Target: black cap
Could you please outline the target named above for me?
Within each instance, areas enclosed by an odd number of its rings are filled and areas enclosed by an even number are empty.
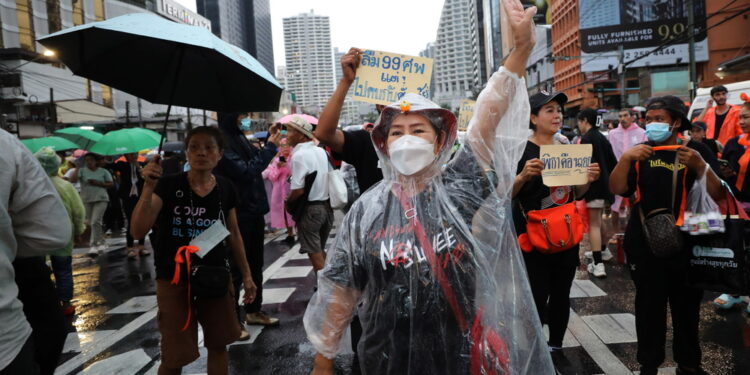
[[[702,129],[704,132],[707,128],[707,124],[705,122],[701,121],[694,121],[691,126],[694,128],[697,128],[695,127]]]
[[[539,93],[530,96],[529,100],[531,109],[534,110],[540,108],[544,105],[554,100],[559,103],[561,107],[564,107],[568,100],[567,96],[564,93],[560,92],[550,94],[550,93],[542,89]]]
[[[669,95],[669,96],[654,97],[648,100],[646,107],[647,111],[650,110],[663,109],[667,110],[674,119],[681,119],[681,124],[679,131],[691,130],[692,125],[688,118],[686,117],[687,109],[684,103],[679,97]]]

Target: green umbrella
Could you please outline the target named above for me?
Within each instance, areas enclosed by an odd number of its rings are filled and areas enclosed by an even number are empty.
[[[92,147],[89,150],[90,152],[102,155],[115,155],[129,153],[134,153],[145,149],[154,148],[159,146],[159,138],[156,138],[141,129],[131,128],[112,131],[108,133]]]
[[[54,136],[49,136],[51,137],[46,137],[22,140],[22,143],[31,150],[32,154],[36,152],[40,149],[44,147],[50,147],[56,151],[61,151],[75,149],[79,148],[78,145],[66,139],[60,137]]]
[[[143,128],[130,128],[129,130],[136,132],[142,133],[149,136],[153,138],[158,142],[162,141],[161,140],[161,134],[160,134],[155,131],[149,129]]]
[[[97,142],[102,139],[103,135],[92,130],[82,129],[78,127],[70,127],[55,131],[53,134],[71,141],[77,144],[81,149],[88,150]]]

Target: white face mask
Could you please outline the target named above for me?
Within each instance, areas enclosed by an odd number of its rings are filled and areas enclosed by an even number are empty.
[[[435,160],[436,156],[434,152],[434,144],[420,137],[409,135],[404,135],[400,137],[389,146],[389,154],[391,162],[396,170],[403,175],[410,176],[420,171],[430,164]]]

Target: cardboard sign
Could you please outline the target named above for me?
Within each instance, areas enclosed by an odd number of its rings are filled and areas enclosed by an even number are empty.
[[[466,131],[468,127],[470,121],[473,116],[474,110],[476,103],[477,102],[473,100],[465,99],[460,102],[458,125],[458,131]]]
[[[417,93],[429,98],[430,94],[430,83],[432,72],[433,60],[428,58],[411,56],[371,50],[365,50],[352,87],[353,99],[370,103],[387,105],[398,101],[407,93]]]
[[[540,148],[540,159],[544,164],[542,175],[544,185],[551,187],[556,186],[582,185],[588,183],[588,168],[591,162],[592,152],[592,144],[581,144],[579,145],[542,145]]]

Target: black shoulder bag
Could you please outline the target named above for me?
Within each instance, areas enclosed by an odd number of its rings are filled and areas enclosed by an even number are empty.
[[[192,264],[190,268],[190,275],[191,293],[193,297],[202,299],[221,298],[227,294],[230,280],[230,270],[228,261],[225,257],[225,266],[206,265],[198,264]],[[218,189],[219,201],[219,218],[225,226],[226,224],[222,204],[221,188],[216,180],[216,185]],[[192,189],[189,188],[191,212],[193,212],[193,196]],[[193,220],[194,234],[195,232],[195,220]],[[223,241],[225,245],[227,241]]]
[[[669,208],[663,208],[652,210],[648,214],[644,214],[642,201],[639,205],[639,213],[645,239],[648,246],[652,254],[658,258],[669,258],[683,251],[685,249],[682,234],[676,224],[676,219],[673,213],[676,192],[678,169],[679,164],[677,155],[676,153],[672,178],[671,201]],[[637,181],[638,191],[638,200],[641,201],[641,196],[639,184],[639,162],[636,162]],[[683,196],[682,206],[685,204]],[[682,208],[679,214],[683,215]],[[684,177],[688,174],[686,169]],[[658,151],[658,146],[653,148]],[[683,194],[685,189],[683,185]]]

